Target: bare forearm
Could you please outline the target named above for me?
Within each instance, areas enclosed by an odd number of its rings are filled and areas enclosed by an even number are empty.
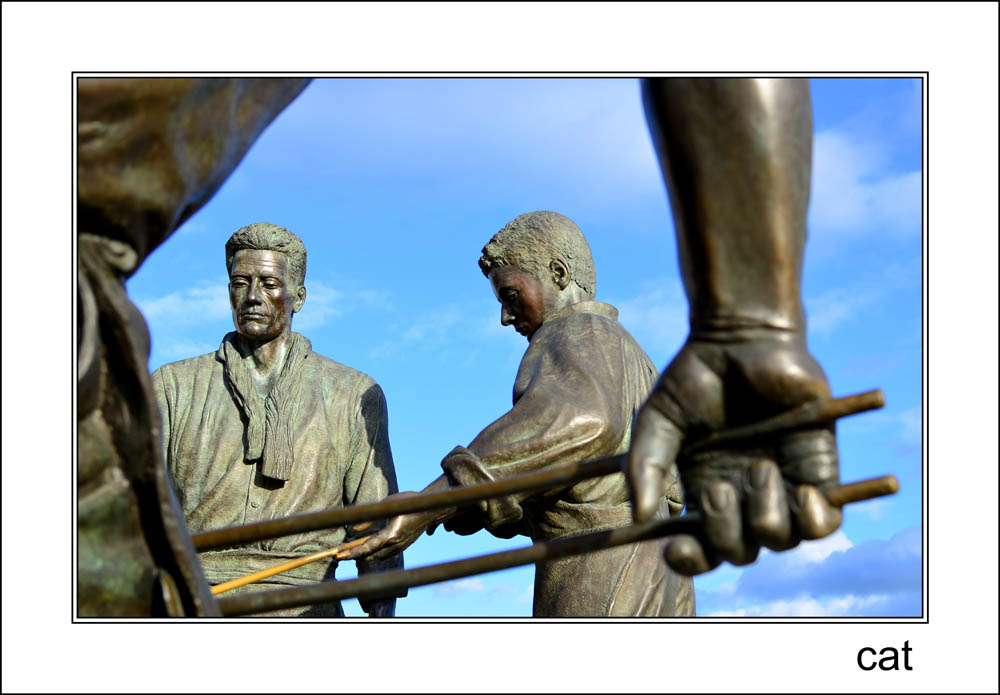
[[[648,122],[670,195],[677,233],[680,265],[691,308],[692,333],[759,327],[801,332],[803,325],[800,285],[810,182],[812,119],[807,80],[672,78],[647,80],[642,87]]]
[[[459,510],[455,507],[449,507],[419,513],[428,526],[441,523],[453,517]],[[441,475],[421,491],[422,494],[447,491],[453,487],[453,486],[447,475]]]

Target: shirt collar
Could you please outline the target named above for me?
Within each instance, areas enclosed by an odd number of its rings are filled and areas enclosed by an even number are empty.
[[[547,318],[545,323],[562,318],[574,313],[593,313],[601,315],[614,320],[618,320],[618,310],[614,307],[606,303],[594,300],[585,300],[565,307]]]

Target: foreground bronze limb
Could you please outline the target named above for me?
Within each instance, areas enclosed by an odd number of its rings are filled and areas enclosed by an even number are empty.
[[[793,547],[802,539],[820,538],[838,529],[842,514],[819,494],[839,482],[839,470],[834,428],[831,423],[783,431],[776,436],[709,451],[687,452],[687,443],[829,397],[827,377],[806,346],[806,326],[800,289],[810,187],[812,122],[808,81],[803,79],[667,79],[645,80],[643,90],[647,118],[669,192],[677,236],[680,268],[690,306],[690,333],[685,344],[665,370],[637,418],[627,471],[637,522],[650,519],[665,486],[679,470],[688,508],[705,511],[703,535],[674,538],[667,551],[668,564],[685,575],[706,572],[725,560],[738,565],[752,563],[762,545],[777,551]]]
[[[81,617],[121,617],[218,615],[217,607],[206,582],[159,453],[160,427],[148,370],[149,336],[145,321],[126,293],[125,282],[158,245],[211,197],[273,118],[304,89],[309,80],[269,79],[82,78],[78,80],[77,123],[77,324],[78,518],[77,614]]]
[[[700,534],[703,522],[699,513],[693,512],[678,518],[650,522],[563,538],[533,545],[529,547],[413,569],[387,572],[339,582],[327,582],[307,587],[263,592],[237,597],[218,599],[223,616],[236,616],[351,598],[372,600],[384,595],[393,595],[406,589],[529,564],[544,562],[606,548],[677,534]],[[895,476],[884,476],[847,485],[831,487],[827,497],[831,504],[847,504],[894,493],[899,490]]]

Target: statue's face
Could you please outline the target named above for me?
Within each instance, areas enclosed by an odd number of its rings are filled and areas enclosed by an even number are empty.
[[[561,306],[559,286],[554,282],[541,280],[513,266],[503,266],[490,272],[489,279],[495,295],[501,304],[501,325],[513,325],[516,331],[530,340],[532,336],[543,323],[546,317]]]
[[[229,291],[234,324],[239,334],[246,338],[258,341],[270,341],[290,329],[293,313],[301,308],[305,295],[305,288],[295,288],[290,279],[287,256],[279,251],[241,250],[234,255],[230,276]]]

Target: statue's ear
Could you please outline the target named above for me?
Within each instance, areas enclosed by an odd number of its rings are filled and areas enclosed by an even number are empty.
[[[296,292],[295,299],[293,305],[293,312],[295,313],[299,312],[304,304],[306,297],[306,289],[304,286],[300,286]]]
[[[571,279],[568,267],[561,259],[551,259],[549,267],[554,282],[558,285],[560,290],[564,290],[569,284]]]

